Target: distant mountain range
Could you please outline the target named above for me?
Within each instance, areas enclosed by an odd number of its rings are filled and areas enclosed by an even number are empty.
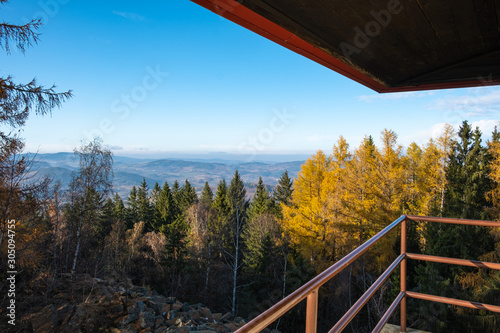
[[[186,179],[196,187],[198,194],[207,181],[214,191],[217,185],[222,178],[229,184],[236,170],[238,170],[247,188],[248,196],[253,195],[260,175],[269,188],[275,187],[283,172],[287,170],[291,178],[296,177],[304,161],[278,162],[269,161],[249,162],[237,160],[232,155],[230,161],[219,158],[199,158],[195,157],[183,159],[174,158],[164,159],[148,159],[113,156],[114,166],[113,191],[125,199],[134,185],[138,186],[145,178],[150,190],[157,181],[162,187],[166,180],[171,186],[176,179],[181,186]],[[26,154],[27,158],[35,158],[32,172],[38,176],[48,176],[55,180],[61,180],[63,188],[66,189],[71,180],[73,172],[78,171],[78,158],[72,153],[57,153],[53,154]]]

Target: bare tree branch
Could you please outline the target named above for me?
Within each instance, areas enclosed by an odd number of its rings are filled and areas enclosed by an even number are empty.
[[[5,78],[0,78],[0,123],[6,123],[13,127],[19,127],[23,125],[27,119],[30,111],[34,110],[37,115],[44,115],[50,112],[53,108],[59,107],[73,95],[71,90],[66,92],[60,93],[55,91],[56,86],[54,85],[49,88],[45,88],[37,84],[36,78],[27,84],[17,84],[12,81],[12,76]]]
[[[35,19],[30,22],[26,24],[22,25],[14,25],[6,23],[0,23],[0,47],[4,49],[8,55],[11,53],[11,44],[14,44],[16,48],[24,54],[27,47],[29,47],[38,42],[39,36],[40,34],[36,32],[42,24],[40,19]],[[0,1],[1,4],[6,1]]]

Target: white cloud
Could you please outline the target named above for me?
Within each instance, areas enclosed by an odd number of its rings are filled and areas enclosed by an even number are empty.
[[[487,89],[468,89],[468,94],[460,96],[447,96],[447,97],[435,100],[431,106],[432,109],[438,109],[446,111],[452,111],[459,112],[462,117],[468,117],[492,115],[496,115],[500,114],[500,89],[488,87]]]
[[[403,146],[407,147],[410,143],[415,142],[420,145],[426,144],[430,138],[437,139],[443,132],[444,127],[447,123],[438,123],[427,129],[401,138],[400,142]],[[491,135],[496,125],[500,130],[500,119],[495,120],[484,120],[474,121],[469,123],[473,130],[478,126],[482,134],[483,143],[484,142],[491,139]],[[459,129],[462,123],[452,124],[456,134]]]
[[[139,14],[131,12],[125,12],[117,11],[113,11],[112,13],[118,16],[134,21],[140,22],[145,20],[145,17]]]
[[[483,138],[484,137],[490,138],[492,133],[496,125],[500,130],[500,119],[496,119],[498,120],[485,120],[473,121],[471,124],[473,129],[475,129],[477,125],[483,134]]]
[[[107,148],[111,150],[123,150],[123,147],[122,146],[114,145],[106,145]]]

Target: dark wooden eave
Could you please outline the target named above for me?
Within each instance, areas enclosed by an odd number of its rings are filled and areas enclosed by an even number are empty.
[[[500,0],[262,0],[191,0],[205,8],[366,86],[378,92],[394,92],[494,85],[500,85]]]

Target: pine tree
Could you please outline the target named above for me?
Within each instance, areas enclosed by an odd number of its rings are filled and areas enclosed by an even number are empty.
[[[178,209],[169,186],[168,182],[165,182],[162,190],[159,195],[155,208],[154,219],[154,223],[151,229],[167,234],[167,226],[177,219],[178,214]]]
[[[189,227],[184,217],[179,214],[170,224],[162,226],[163,227],[159,230],[167,236],[166,253],[166,260],[167,266],[174,269],[174,271],[179,271],[183,266],[186,253],[186,238],[189,232]]]
[[[289,178],[288,172],[286,169],[285,171],[280,178],[276,187],[276,188],[273,193],[274,197],[277,202],[286,206],[288,206],[291,202],[291,200],[293,192],[293,180]]]
[[[157,202],[162,189],[161,188],[158,183],[159,182],[155,182],[155,184],[151,192],[150,197],[150,202],[153,207],[155,206]]]
[[[226,225],[229,218],[230,210],[228,195],[228,189],[226,183],[223,178],[219,183],[216,192],[214,200],[212,206],[216,212],[218,223],[221,227]]]
[[[446,188],[444,202],[444,216],[471,219],[482,219],[486,216],[485,209],[487,205],[485,195],[491,187],[487,171],[488,164],[486,150],[481,144],[481,133],[477,127],[474,131],[465,120],[458,130],[458,138],[454,141],[446,174]],[[425,232],[426,245],[425,252],[432,255],[464,259],[477,259],[493,249],[492,239],[485,228],[474,226],[459,226],[428,223]],[[442,296],[467,299],[467,296],[459,296],[462,289],[459,283],[459,277],[472,269],[455,266],[445,266],[427,262],[417,269],[424,292]],[[437,306],[440,310],[437,316],[446,329],[450,331],[459,327],[464,328],[468,326],[467,320],[463,322],[456,312],[450,310],[445,307]]]
[[[200,201],[201,203],[208,207],[211,207],[213,202],[213,192],[210,187],[208,183],[209,182],[206,182],[203,189],[201,194]]]
[[[178,206],[181,202],[181,199],[182,195],[180,186],[178,181],[176,180],[175,180],[171,190],[173,198]]]
[[[139,207],[137,195],[137,189],[134,185],[131,190],[127,199],[126,218],[127,229],[131,229],[138,220],[138,218],[139,212],[138,214]]]
[[[489,304],[497,304],[500,300],[500,281],[498,271],[490,269],[480,269],[477,271],[467,272],[459,275],[459,283],[470,291],[470,296],[468,299]],[[488,142],[489,176],[491,182],[492,188],[487,194],[487,198],[492,207],[488,209],[490,216],[498,220],[500,219],[500,134],[496,126],[492,134],[492,140]],[[483,331],[494,330],[497,325],[497,317],[489,314],[479,316],[475,313],[471,314],[465,310],[462,314],[470,324],[471,327],[482,327]],[[478,259],[488,262],[500,262],[500,228],[491,228],[490,233],[495,242],[494,246],[494,250],[483,255]]]
[[[237,170],[236,171],[228,189],[229,217],[227,221],[226,227],[229,238],[232,244],[230,248],[225,249],[226,258],[232,271],[233,281],[231,311],[234,316],[236,313],[237,290],[239,271],[241,264],[241,259],[243,244],[241,238],[246,220],[246,212],[248,203],[245,198],[246,194],[246,190],[239,174]]]
[[[486,216],[484,208],[487,204],[485,195],[491,187],[487,172],[486,149],[481,146],[481,134],[477,127],[474,132],[468,122],[464,121],[458,132],[458,139],[454,144],[446,174],[447,184],[444,209],[446,217],[451,217],[471,219],[482,219]],[[485,229],[472,226],[448,226],[429,224],[427,229],[427,250],[435,255],[464,258],[475,258],[484,253],[486,248],[490,247],[491,243],[488,239]]]
[[[495,125],[494,131],[492,133],[492,138],[491,142],[500,142],[500,132],[497,125],[496,127]]]
[[[490,189],[491,185],[488,177],[486,148],[482,147],[481,142],[481,133],[478,127],[473,131],[467,121],[464,121],[458,132],[458,139],[453,148],[447,173],[448,188],[446,197],[447,201],[446,208],[446,215],[452,217],[475,219],[485,219],[485,214],[484,209],[487,205],[485,195]]]
[[[192,187],[190,183],[186,178],[185,183],[179,191],[178,193],[178,197],[177,201],[179,208],[181,212],[186,212],[189,207],[198,201],[198,198],[194,187]]]
[[[276,210],[275,205],[260,176],[257,187],[252,201],[249,206],[247,215],[248,219],[244,226],[242,236],[245,246],[245,250],[243,254],[244,271],[246,274],[246,278],[252,281],[252,286],[248,288],[247,294],[256,296],[248,296],[247,302],[255,302],[259,299],[255,297],[260,293],[268,294],[273,290],[279,289],[281,284],[277,277],[284,276],[286,269],[284,262],[287,260],[288,250],[282,239],[282,231],[276,218]]]
[[[149,197],[149,188],[144,177],[140,186],[137,191],[137,217],[139,221],[145,222],[145,226],[146,232],[151,231],[152,229],[153,212],[153,208],[151,205]]]
[[[251,220],[258,217],[260,215],[266,213],[271,213],[274,205],[270,196],[262,181],[262,177],[260,177],[257,185],[256,192],[251,203],[250,204],[248,210],[248,219]]]
[[[94,227],[94,238],[99,242],[103,242],[105,237],[108,235],[111,230],[112,226],[115,222],[114,213],[114,203],[112,199],[108,198],[102,208],[98,221]]]
[[[115,221],[125,222],[125,209],[122,198],[116,193],[113,199],[113,217]]]
[[[172,273],[179,273],[183,266],[186,252],[186,238],[189,231],[189,227],[185,219],[183,212],[181,212],[167,181],[165,182],[162,190],[159,195],[155,208],[152,229],[165,235],[167,242],[165,247],[166,251],[165,265],[170,269]]]
[[[245,225],[244,231],[242,235],[245,245],[245,250],[243,253],[243,270],[246,280],[251,281],[250,285],[245,287],[243,290],[246,294],[246,302],[250,302],[255,303],[260,301],[268,299],[270,293],[280,289],[285,284],[286,264],[288,249],[283,249],[282,231],[275,216],[268,213],[262,213],[249,220]]]

